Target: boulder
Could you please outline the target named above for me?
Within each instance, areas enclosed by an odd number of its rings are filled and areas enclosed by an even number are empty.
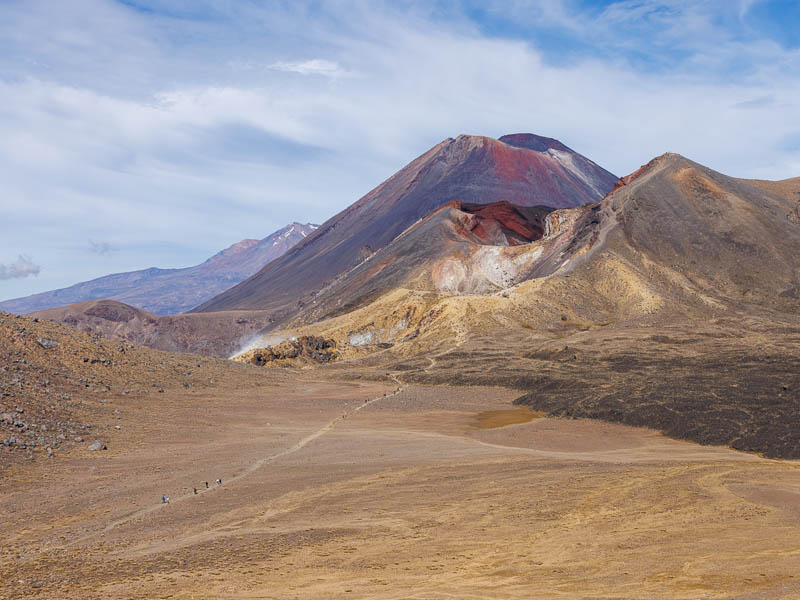
[[[46,349],[50,349],[58,347],[59,343],[53,339],[40,337],[36,339],[36,342],[42,347]]]
[[[107,446],[102,442],[98,440],[96,440],[88,446],[88,450],[93,451],[102,450],[106,450]]]

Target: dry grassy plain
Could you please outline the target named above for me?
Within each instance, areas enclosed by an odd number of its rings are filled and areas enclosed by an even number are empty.
[[[172,391],[131,401],[123,412],[122,426],[105,452],[79,451],[6,469],[0,475],[0,598],[542,598],[800,598],[800,464],[668,439],[655,432],[592,421],[539,418],[509,404],[519,393],[503,389],[433,387],[323,381],[318,371],[290,376],[284,371],[252,368],[252,374],[201,392]],[[164,493],[172,498],[169,506],[159,503]]]

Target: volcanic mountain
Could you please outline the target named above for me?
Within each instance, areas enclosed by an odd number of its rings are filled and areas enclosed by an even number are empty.
[[[321,290],[383,248],[409,227],[444,205],[454,201],[469,205],[505,202],[524,207],[543,206],[554,208],[573,207],[600,200],[613,186],[616,177],[556,140],[529,134],[515,134],[496,139],[463,135],[445,140],[419,157],[348,208],[330,219],[300,244],[247,280],[198,307],[196,313],[242,309],[263,309],[269,311],[276,322],[284,322],[314,299]]]
[[[177,314],[188,310],[249,277],[314,231],[318,226],[294,222],[261,240],[245,239],[216,254],[201,264],[191,267],[179,269],[150,268],[136,271],[109,275],[61,289],[32,295],[27,297],[0,302],[0,309],[11,312],[21,314],[97,299],[114,299],[159,315]]]
[[[764,315],[771,311],[795,314],[800,283],[800,231],[793,197],[769,191],[770,185],[757,185],[720,174],[676,154],[665,154],[625,178],[601,202],[570,209],[524,209],[500,203],[482,208],[451,203],[411,226],[387,246],[335,280],[307,306],[296,312],[295,327],[358,310],[340,322],[322,321],[311,328],[344,338],[345,330],[363,330],[382,313],[391,313],[386,298],[401,307],[403,294],[418,308],[421,290],[426,308],[445,315],[444,306],[473,306],[476,326],[483,330],[490,323],[508,322],[509,312],[535,328],[548,328],[559,315],[582,322],[619,322],[646,317],[705,319],[711,314],[737,312]],[[523,239],[479,235],[480,231],[510,229],[512,214],[529,228]],[[412,318],[400,328],[388,326],[384,342],[396,342],[417,325]],[[467,324],[460,311],[438,321],[440,326],[463,330]],[[436,319],[426,323],[431,332]],[[484,222],[480,214],[494,216]]]

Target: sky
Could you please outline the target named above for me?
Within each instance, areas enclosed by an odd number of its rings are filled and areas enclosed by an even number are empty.
[[[243,238],[262,238],[291,221],[322,223],[436,143],[463,133],[492,136],[525,131],[554,137],[618,175],[628,174],[657,155],[674,151],[724,173],[741,177],[776,179],[800,176],[800,3],[793,0],[577,0],[278,2],[247,0],[0,0],[0,300],[58,288],[111,273],[155,266],[166,268],[191,266]]]

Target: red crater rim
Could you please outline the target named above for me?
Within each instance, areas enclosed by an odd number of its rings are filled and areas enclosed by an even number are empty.
[[[471,233],[484,243],[491,244],[494,237],[491,233],[498,229],[502,232],[510,245],[519,245],[532,242],[541,239],[544,234],[546,216],[555,209],[543,206],[526,207],[516,205],[506,201],[501,201],[484,205],[453,202],[454,207],[464,212],[474,215],[477,219]]]

